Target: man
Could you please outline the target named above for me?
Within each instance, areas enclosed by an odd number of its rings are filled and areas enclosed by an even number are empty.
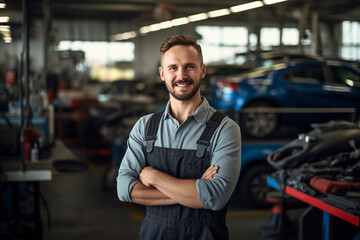
[[[228,239],[228,232],[225,221],[228,202],[235,187],[240,173],[240,162],[241,136],[239,127],[234,121],[212,108],[204,97],[200,96],[200,80],[206,75],[206,68],[203,62],[201,48],[191,36],[176,35],[168,38],[162,45],[160,50],[162,57],[159,72],[169,92],[169,101],[164,112],[152,114],[143,117],[136,123],[131,132],[128,141],[128,147],[121,164],[117,181],[118,198],[122,201],[134,202],[146,206],[147,212],[140,231],[139,239]]]

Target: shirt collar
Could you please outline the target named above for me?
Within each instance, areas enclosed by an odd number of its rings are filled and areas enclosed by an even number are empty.
[[[200,105],[192,116],[200,123],[205,125],[208,120],[209,113],[210,109],[210,106],[206,98],[205,97],[201,97],[202,101]],[[170,117],[169,110],[170,104],[170,100],[169,100],[166,106],[165,111],[163,117],[164,120]]]
[[[204,97],[202,97],[202,102],[198,108],[195,112],[193,116],[199,123],[204,124],[208,121],[208,118],[210,110],[210,106],[206,98]]]

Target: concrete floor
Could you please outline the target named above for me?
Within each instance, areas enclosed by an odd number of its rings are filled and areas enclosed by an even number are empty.
[[[102,181],[107,164],[104,162],[89,162],[81,150],[73,149],[79,160],[88,162],[88,170],[77,173],[64,173],[53,175],[52,181],[48,182],[42,182],[40,187],[42,195],[47,200],[51,215],[51,226],[49,226],[47,219],[46,211],[42,210],[42,217],[44,228],[44,240],[100,240],[125,239],[123,240],[137,239],[138,233],[144,214],[143,207],[133,204],[123,203],[118,200],[115,189],[104,189],[102,186]],[[271,209],[248,209],[239,204],[239,198],[234,196],[230,205],[227,217],[227,222],[231,239],[257,240],[266,239],[272,239],[260,237],[257,233],[260,227],[265,224],[271,214]],[[291,218],[296,219],[301,212],[298,209],[293,212],[289,211]],[[47,227],[51,227],[50,231]]]

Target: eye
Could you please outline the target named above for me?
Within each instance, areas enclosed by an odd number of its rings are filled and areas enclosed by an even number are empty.
[[[194,69],[196,67],[193,65],[188,65],[187,68],[190,69]]]
[[[170,66],[168,69],[168,70],[173,71],[177,69],[175,66]]]

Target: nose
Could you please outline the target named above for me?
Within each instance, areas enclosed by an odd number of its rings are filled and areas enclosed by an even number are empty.
[[[177,79],[180,80],[184,80],[182,79],[186,78],[186,73],[185,68],[181,67],[179,69],[178,67],[177,75]]]

